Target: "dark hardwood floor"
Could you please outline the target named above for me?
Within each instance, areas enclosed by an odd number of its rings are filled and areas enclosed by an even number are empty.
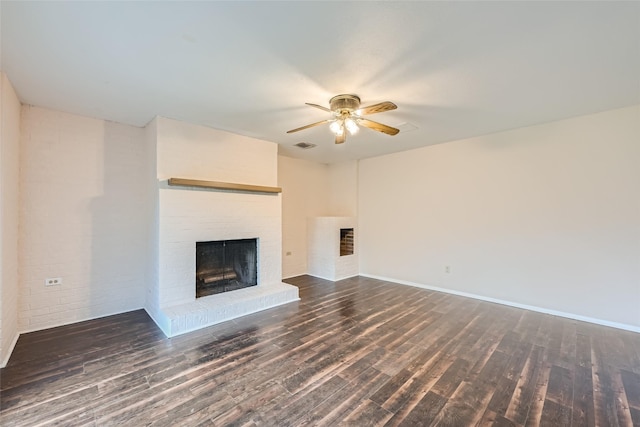
[[[23,335],[19,340],[8,366],[1,371],[0,426],[62,425],[69,426],[155,425],[159,426],[236,425],[281,426],[315,425],[496,426],[625,426],[640,425],[640,334],[633,333],[455,296],[364,278],[354,278],[334,283],[306,276],[287,280],[300,288],[301,301],[167,340],[143,310]]]

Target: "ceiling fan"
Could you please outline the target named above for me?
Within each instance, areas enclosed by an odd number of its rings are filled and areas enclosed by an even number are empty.
[[[335,143],[340,144],[346,142],[346,135],[347,131],[352,135],[356,133],[359,129],[358,124],[370,129],[390,135],[396,135],[400,130],[362,117],[366,115],[388,111],[398,108],[394,103],[387,101],[364,107],[360,107],[360,99],[357,95],[349,94],[342,94],[332,97],[329,102],[331,107],[327,108],[316,104],[308,103],[305,104],[322,110],[331,113],[331,118],[287,131],[287,133],[292,133],[327,123],[328,123],[331,130],[335,135]]]

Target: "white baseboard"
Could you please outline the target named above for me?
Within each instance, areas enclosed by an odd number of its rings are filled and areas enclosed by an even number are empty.
[[[408,281],[368,274],[360,273],[360,276],[410,286],[441,292],[449,294],[471,298],[484,301],[532,311],[571,319],[600,325],[628,331],[640,333],[640,326],[631,325],[600,319],[565,312],[534,306],[503,300],[485,296],[422,284]]]
[[[356,274],[354,275],[341,277],[334,279],[329,278],[318,275],[313,274],[309,273],[306,273],[305,275],[329,281],[335,282],[353,277],[356,277],[360,274]]]
[[[60,322],[58,322],[48,325],[42,327],[28,328],[21,331],[20,334],[24,334],[53,328],[63,326],[74,324],[87,321],[94,320],[115,315],[122,314],[143,309],[145,307],[137,307],[139,308],[134,308],[112,312],[106,314],[102,314],[94,316],[84,317],[79,319]]]
[[[13,351],[17,343],[20,333],[16,333],[16,334],[9,347],[9,349],[4,359],[0,365],[0,368],[4,368],[7,365]]]
[[[302,276],[304,275],[308,275],[308,273],[300,273],[298,274],[289,275],[287,276],[282,278],[282,280],[290,279],[296,277]]]

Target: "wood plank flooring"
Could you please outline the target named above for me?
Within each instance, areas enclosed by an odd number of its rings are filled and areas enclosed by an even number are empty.
[[[21,336],[7,367],[0,371],[0,426],[36,426],[40,425],[89,426],[142,425],[165,426],[235,425],[258,426],[346,425],[431,426],[640,426],[640,334],[623,331],[479,301],[361,277],[334,283],[306,276],[287,280],[300,288],[301,301],[167,340],[143,310],[28,334]]]

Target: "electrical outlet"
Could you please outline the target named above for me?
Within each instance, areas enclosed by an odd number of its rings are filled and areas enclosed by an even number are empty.
[[[62,278],[60,277],[56,278],[46,278],[45,281],[45,286],[54,286],[61,285],[62,283]]]
[[[451,274],[451,266],[447,265],[445,266],[444,267],[444,272],[447,274]]]

